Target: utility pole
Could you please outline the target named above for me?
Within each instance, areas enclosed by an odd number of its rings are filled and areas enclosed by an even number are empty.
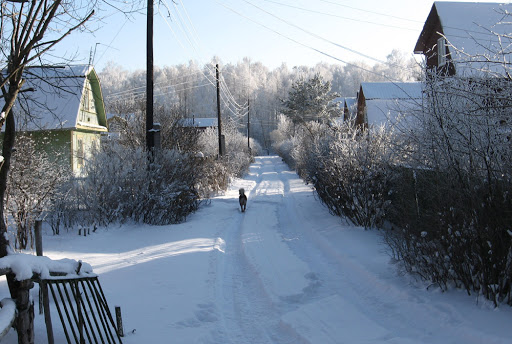
[[[250,142],[250,99],[248,95],[247,104],[248,111],[247,118],[247,136],[248,140],[247,140],[249,152],[251,151]]]
[[[220,65],[216,64],[216,77],[217,99],[217,104],[218,126],[218,131],[219,153],[219,157],[224,155],[223,142],[222,131],[221,120],[221,116],[220,95],[220,89],[219,70],[219,66]]]
[[[154,83],[153,74],[153,15],[153,0],[148,0],[147,11],[147,88],[146,113],[146,145],[148,152],[151,151],[154,146],[153,117],[153,81]]]
[[[250,88],[251,82],[250,84],[251,79],[251,75],[250,60],[249,61],[248,69],[249,71],[249,80],[247,92],[247,108],[248,112],[247,117],[247,139],[249,154],[251,154],[250,139]]]

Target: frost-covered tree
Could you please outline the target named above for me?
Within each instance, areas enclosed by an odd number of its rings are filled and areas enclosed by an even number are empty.
[[[339,106],[333,100],[339,96],[335,93],[331,92],[331,82],[325,81],[318,72],[313,78],[307,80],[302,77],[293,84],[287,98],[283,103],[283,113],[291,118],[294,123],[304,123],[310,121],[326,122],[331,117],[339,115],[340,111]]]
[[[62,197],[63,187],[71,178],[71,172],[69,167],[56,163],[58,152],[52,152],[52,158],[48,153],[37,148],[30,136],[23,135],[17,137],[16,149],[12,158],[8,184],[6,208],[15,226],[15,247],[20,250],[25,249],[29,246],[33,248],[33,227],[36,219],[43,219],[43,214],[52,210],[54,199]]]
[[[0,126],[5,126],[2,150],[3,163],[0,168],[0,256],[6,256],[8,243],[5,234],[7,230],[3,214],[5,204],[4,199],[7,187],[8,174],[10,166],[11,155],[15,140],[15,123],[12,108],[20,91],[23,92],[23,72],[26,66],[40,60],[44,55],[73,31],[83,26],[86,21],[94,14],[93,5],[79,6],[58,0],[49,2],[43,1],[29,1],[9,2],[2,3],[0,42],[1,57],[0,59],[1,69],[6,72],[0,77],[0,87],[2,92],[4,103],[0,120]]]

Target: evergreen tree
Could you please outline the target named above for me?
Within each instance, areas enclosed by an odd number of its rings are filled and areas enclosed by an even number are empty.
[[[318,72],[314,77],[308,80],[302,77],[295,82],[289,92],[288,99],[283,102],[284,108],[283,113],[291,118],[294,123],[303,123],[309,121],[313,121],[324,122],[332,117],[338,116],[341,111],[337,103],[332,101],[339,95],[331,91],[331,82],[325,81]]]

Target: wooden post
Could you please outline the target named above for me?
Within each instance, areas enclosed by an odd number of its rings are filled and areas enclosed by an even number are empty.
[[[43,254],[42,235],[42,221],[40,220],[36,220],[35,225],[35,235],[36,255],[38,256],[42,256]]]
[[[251,153],[250,140],[250,99],[248,96],[247,103],[247,107],[248,111],[247,118],[247,139],[249,154]]]
[[[154,132],[152,131],[153,127],[153,108],[154,110],[153,102],[154,94],[153,89],[154,85],[153,48],[153,19],[154,11],[153,0],[148,0],[147,5],[147,61],[146,82],[147,82],[146,89],[146,144],[148,152],[150,152],[154,146]]]
[[[124,337],[124,332],[123,325],[122,321],[121,310],[120,306],[115,306],[116,319],[117,325],[117,332],[120,337]]]
[[[222,133],[221,116],[220,95],[220,89],[219,70],[219,66],[220,65],[216,64],[216,78],[217,98],[217,106],[218,126],[218,130],[219,150],[219,157],[220,157],[224,155],[224,151],[222,141]]]
[[[31,280],[25,280],[23,281],[15,281],[16,289],[16,307],[18,313],[16,323],[16,330],[18,334],[18,344],[34,344],[34,305],[30,298],[30,290],[34,284]]]
[[[47,283],[43,280],[40,284],[41,291],[43,302],[44,314],[48,340],[48,344],[54,344],[54,339],[52,323],[50,312],[49,300],[48,287]]]
[[[43,255],[42,236],[42,221],[40,220],[36,220],[34,229],[35,235],[36,256],[41,256]],[[39,315],[43,314],[43,305],[44,301],[43,297],[44,297],[42,292],[40,288],[39,293]]]

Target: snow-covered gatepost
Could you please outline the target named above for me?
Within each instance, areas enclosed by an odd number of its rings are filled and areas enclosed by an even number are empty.
[[[69,259],[53,260],[44,256],[37,256],[26,254],[11,254],[0,259],[0,275],[10,274],[14,283],[10,286],[12,295],[15,299],[17,314],[14,324],[18,335],[18,344],[34,344],[34,306],[30,296],[30,291],[33,287],[35,282],[39,283],[45,296],[43,301],[45,321],[47,330],[48,344],[54,344],[54,339],[49,302],[49,291],[50,291],[63,328],[64,334],[68,343],[100,342],[122,343],[97,275],[93,273],[92,267],[86,263]],[[11,326],[0,323],[0,331]],[[5,300],[1,300],[3,305]]]

